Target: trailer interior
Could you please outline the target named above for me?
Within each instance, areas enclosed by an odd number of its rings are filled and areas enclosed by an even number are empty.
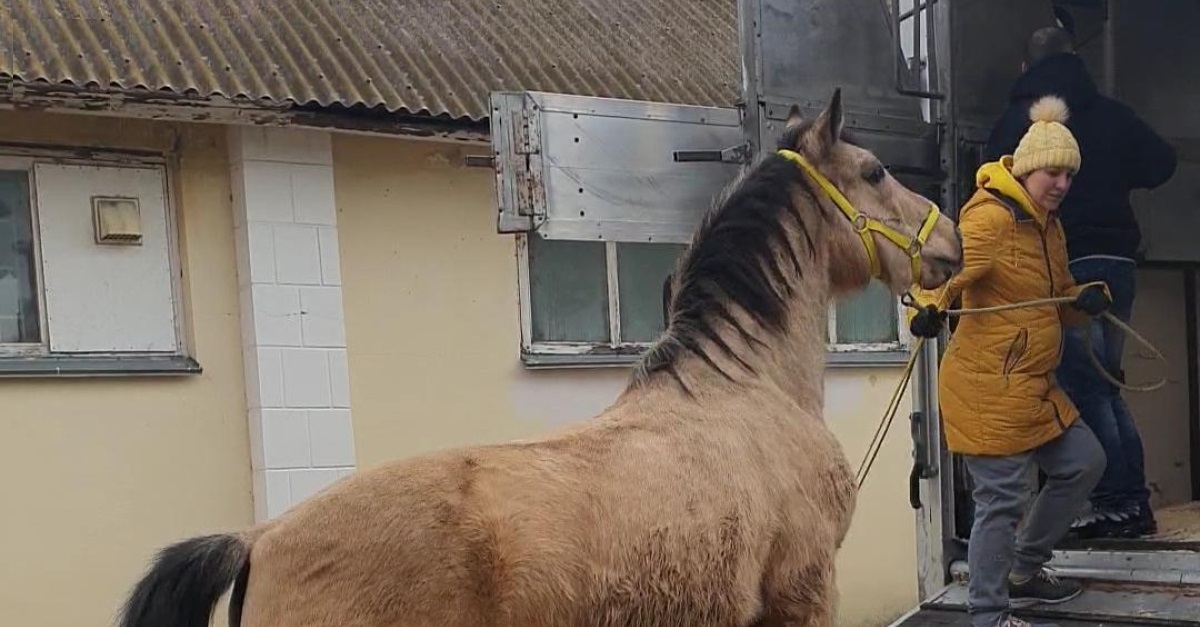
[[[1197,312],[1200,254],[1200,40],[1193,32],[1200,19],[1200,2],[1189,0],[1015,0],[1001,3],[988,0],[935,0],[924,14],[947,33],[952,90],[957,186],[952,191],[960,205],[968,192],[987,129],[1007,102],[1007,90],[1020,71],[1021,47],[1032,29],[1064,19],[1073,22],[1078,47],[1101,91],[1127,104],[1176,148],[1179,163],[1172,180],[1156,190],[1134,192],[1133,201],[1143,237],[1132,326],[1162,352],[1166,366],[1133,341],[1127,341],[1124,364],[1128,383],[1143,384],[1166,378],[1166,384],[1154,391],[1124,393],[1143,440],[1147,478],[1158,523],[1158,533],[1135,539],[1064,540],[1051,565],[1059,575],[1088,580],[1087,592],[1071,602],[1016,612],[1021,617],[1067,625],[1200,625],[1200,323]],[[937,581],[923,581],[924,603],[895,625],[970,625],[966,611],[966,550],[972,519],[969,477],[960,459],[941,451],[941,474],[926,481],[925,500],[942,504],[938,513],[926,513],[926,549],[946,567],[945,587],[934,591]],[[940,499],[930,497],[930,491],[940,491]],[[933,385],[931,372],[924,384]]]

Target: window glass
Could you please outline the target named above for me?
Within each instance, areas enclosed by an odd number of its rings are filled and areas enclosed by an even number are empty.
[[[38,304],[35,290],[36,286],[28,171],[0,170],[0,343],[36,343],[40,341]]]
[[[610,335],[607,290],[607,270],[605,244],[601,242],[558,240],[546,240],[532,233],[528,240],[531,324],[533,342],[588,342],[607,343]]]
[[[872,280],[865,289],[846,297],[837,304],[836,317],[836,343],[844,344],[863,343],[892,343],[898,341],[898,325],[896,300],[884,285],[876,280]]]
[[[621,321],[621,341],[626,342],[653,342],[664,331],[662,304],[662,293],[664,280],[675,267],[676,261],[687,246],[680,244],[652,243],[617,243],[618,286]]]

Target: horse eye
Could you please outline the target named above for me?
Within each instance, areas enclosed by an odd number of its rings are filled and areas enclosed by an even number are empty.
[[[862,176],[869,184],[878,184],[886,177],[886,171],[882,164],[876,164],[876,166]]]

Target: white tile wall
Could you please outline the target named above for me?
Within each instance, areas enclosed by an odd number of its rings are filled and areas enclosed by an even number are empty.
[[[293,170],[293,190],[295,201],[295,219],[297,223],[327,226],[333,226],[336,221],[336,203],[334,197],[334,181],[332,167],[322,165]]]
[[[272,518],[355,470],[355,461],[340,268],[331,139],[328,133],[288,129],[241,127],[231,128],[229,142],[241,294],[246,381],[256,519]]]
[[[346,346],[342,302],[342,290],[338,287],[300,287],[300,305],[303,312],[302,323],[303,345],[307,347],[321,347],[334,348]]]
[[[260,346],[302,346],[302,326],[299,288],[291,286],[268,284],[254,284],[251,289],[256,344]]]
[[[341,468],[354,465],[354,446],[349,409],[336,409],[308,411],[308,427],[311,449],[311,466],[319,468]]]
[[[322,281],[323,285],[336,286],[341,285],[338,234],[335,228],[319,228],[319,242],[322,270]]]
[[[284,403],[286,407],[307,408],[332,407],[331,384],[328,356],[322,350],[307,348],[305,349],[285,349],[282,353],[284,392]]]
[[[347,355],[346,350],[341,350],[332,350],[327,353],[330,369],[332,405],[338,408],[350,408],[350,394]]]
[[[341,478],[339,469],[308,469],[293,471],[288,474],[290,482],[290,496],[293,504],[308,498]]]
[[[263,471],[255,471],[255,508],[257,521],[275,517],[289,509],[292,505],[289,471],[283,470],[267,470]]]
[[[250,405],[256,408],[284,406],[284,395],[282,349],[261,347],[254,349],[256,354],[257,376],[256,386],[250,386],[258,392],[259,403]]]
[[[277,282],[281,284],[314,285],[322,285],[318,228],[306,225],[281,225],[274,227],[274,247]]]
[[[300,469],[312,467],[311,443],[307,413],[303,410],[263,409],[261,413],[262,429],[263,463],[265,469]]]

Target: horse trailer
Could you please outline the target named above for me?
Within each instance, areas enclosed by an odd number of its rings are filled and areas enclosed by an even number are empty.
[[[537,232],[538,237],[686,243],[709,199],[779,138],[791,106],[814,116],[838,87],[854,141],[874,152],[903,184],[937,202],[951,217],[974,190],[974,174],[991,127],[1008,104],[1009,88],[1020,73],[1027,39],[1036,28],[1071,21],[1079,50],[1102,92],[1124,101],[1177,149],[1178,171],[1165,186],[1132,198],[1144,238],[1133,325],[1164,352],[1169,371],[1127,342],[1126,371],[1130,382],[1166,376],[1167,383],[1156,391],[1126,396],[1143,433],[1148,477],[1159,518],[1160,532],[1150,538],[1063,542],[1050,565],[1061,575],[1090,580],[1087,593],[1065,604],[1026,611],[1063,625],[1106,624],[1200,625],[1200,319],[1197,315],[1200,257],[1200,115],[1200,40],[1191,34],[1200,17],[1200,1],[1179,0],[739,0],[742,97],[735,110],[530,92],[494,92],[491,118],[500,232]],[[946,451],[940,429],[937,398],[938,342],[924,347],[910,389],[913,405],[908,433],[913,442],[912,500],[916,513],[920,604],[894,626],[966,625],[966,547],[971,525],[970,481],[961,460]],[[896,351],[830,353],[830,363],[896,365]],[[595,352],[583,356],[601,362],[614,356]]]

